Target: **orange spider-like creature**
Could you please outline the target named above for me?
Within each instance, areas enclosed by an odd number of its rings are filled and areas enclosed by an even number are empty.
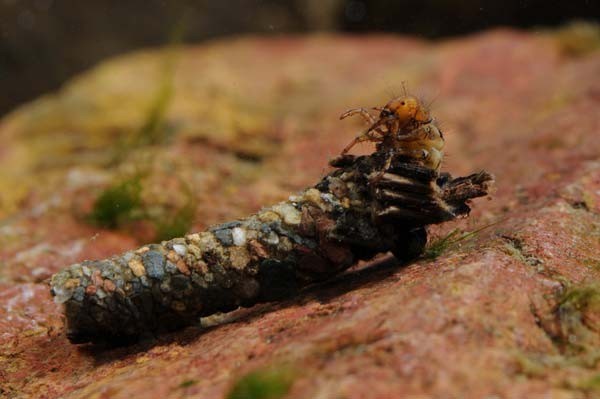
[[[382,108],[378,107],[371,108],[380,112],[377,119],[364,108],[357,108],[348,110],[339,117],[343,119],[358,114],[371,126],[341,151],[343,156],[357,143],[366,141],[377,142],[377,150],[388,150],[395,154],[410,157],[418,160],[425,166],[437,171],[440,167],[443,156],[444,139],[442,133],[431,117],[427,109],[420,100],[413,96],[407,95],[393,99]]]

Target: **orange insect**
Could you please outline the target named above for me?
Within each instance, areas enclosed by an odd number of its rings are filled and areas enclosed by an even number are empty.
[[[444,139],[441,131],[430,116],[429,112],[419,99],[413,96],[407,95],[389,101],[383,108],[375,107],[371,109],[380,111],[378,119],[371,114],[364,108],[351,109],[343,113],[339,119],[343,119],[358,114],[371,126],[342,150],[342,155],[346,155],[354,145],[361,142],[368,141],[377,143],[377,150],[387,150],[395,154],[409,157],[418,160],[425,166],[437,171],[440,167],[443,156]]]

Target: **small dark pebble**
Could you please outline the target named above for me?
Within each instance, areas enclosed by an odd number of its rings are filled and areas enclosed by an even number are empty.
[[[85,289],[86,288],[79,286],[81,287],[77,287],[74,291],[72,298],[77,301],[80,302],[84,299]]]
[[[164,269],[165,258],[161,252],[151,250],[142,254],[142,261],[147,273],[151,278],[160,279],[163,277],[165,272]]]
[[[232,233],[230,229],[220,229],[218,230],[214,230],[213,234],[214,234],[217,239],[225,246],[229,246],[233,245],[233,240]]]

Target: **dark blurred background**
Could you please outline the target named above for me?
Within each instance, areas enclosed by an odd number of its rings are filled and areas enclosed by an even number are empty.
[[[356,33],[387,32],[410,34],[426,38],[437,38],[463,34],[498,26],[510,26],[522,28],[557,26],[577,19],[597,22],[600,15],[600,0],[555,1],[551,0],[492,1],[472,0],[294,0],[285,1],[267,0],[179,0],[0,0],[0,115],[7,112],[19,104],[58,87],[71,76],[95,64],[103,58],[138,48],[166,44],[183,27],[182,41],[197,42],[211,38],[250,33],[274,35],[291,32],[335,31]]]

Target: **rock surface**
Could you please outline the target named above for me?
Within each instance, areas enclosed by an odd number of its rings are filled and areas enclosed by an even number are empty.
[[[4,397],[129,398],[221,398],[249,372],[266,391],[273,382],[291,385],[287,398],[503,397],[591,398],[600,393],[600,79],[600,51],[592,47],[574,54],[566,51],[562,34],[500,30],[438,43],[395,37],[327,37],[245,38],[185,48],[135,53],[101,64],[55,93],[19,109],[0,122],[0,244],[0,394]],[[179,207],[188,195],[193,199],[193,231],[248,214],[318,180],[327,162],[362,128],[358,121],[338,121],[336,116],[349,107],[381,105],[407,81],[409,90],[435,101],[431,109],[446,133],[447,155],[443,168],[457,175],[484,168],[497,176],[497,190],[491,201],[478,201],[469,219],[434,228],[430,256],[402,268],[387,256],[292,299],[204,319],[200,326],[119,348],[70,345],[64,334],[61,308],[53,303],[46,283],[49,276],[72,262],[111,256],[153,239],[158,228],[139,217],[110,230],[93,226],[87,216],[95,199],[110,183],[139,172],[144,176],[141,197],[150,215]],[[472,231],[487,227],[459,241],[438,241],[454,228]],[[283,376],[272,369],[287,369]]]

